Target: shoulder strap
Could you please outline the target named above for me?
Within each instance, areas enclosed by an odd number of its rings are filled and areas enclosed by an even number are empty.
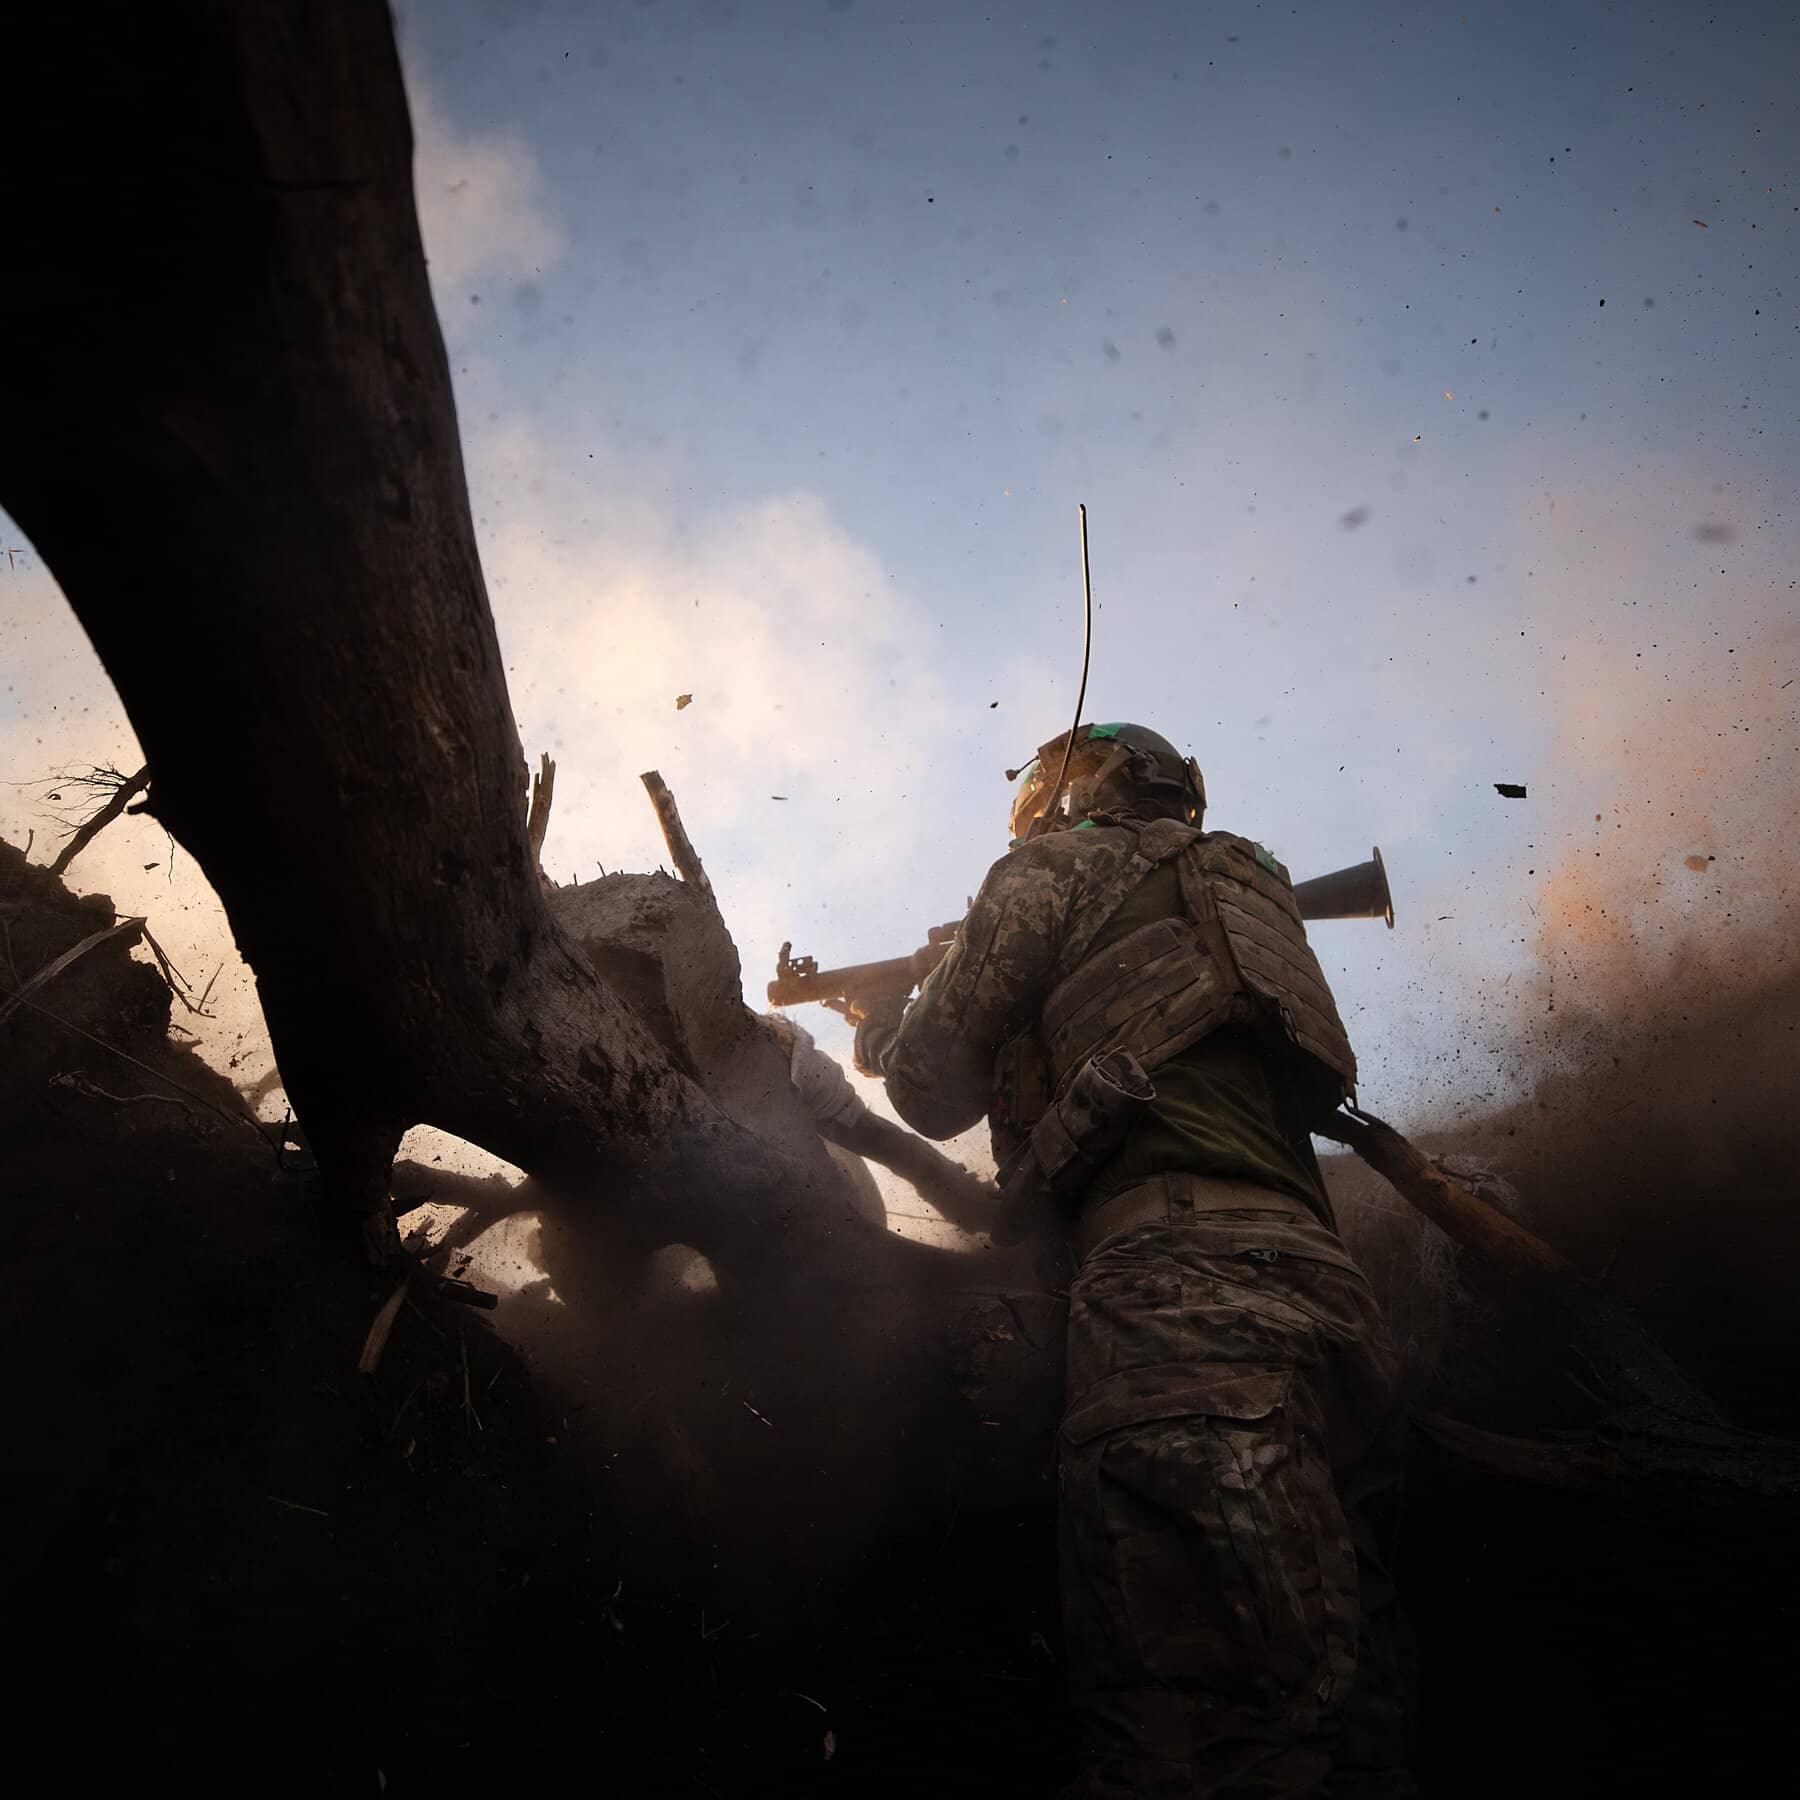
[[[1181,852],[1201,834],[1178,820],[1155,820],[1138,831],[1133,851],[1092,898],[1082,918],[1062,944],[1060,960],[1065,976],[1081,965],[1098,936],[1134,892],[1160,865]]]

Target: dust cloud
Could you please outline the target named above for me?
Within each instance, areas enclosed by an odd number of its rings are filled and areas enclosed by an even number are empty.
[[[1417,1133],[1428,1148],[1485,1177],[1492,1197],[1625,1296],[1743,1423],[1800,1432],[1800,1410],[1784,1377],[1796,1347],[1791,1297],[1800,1255],[1800,1218],[1791,1203],[1800,1151],[1794,1072],[1800,1065],[1800,846],[1794,838],[1800,629],[1778,625],[1703,656],[1688,646],[1645,679],[1620,670],[1618,652],[1589,641],[1568,643],[1551,763],[1566,822],[1555,850],[1536,865],[1525,971],[1483,983],[1468,1016],[1492,1043],[1518,1099]],[[1453,1263],[1361,1173],[1339,1167],[1353,1241],[1380,1271],[1389,1309],[1421,1355],[1470,1330],[1455,1310],[1473,1303]]]

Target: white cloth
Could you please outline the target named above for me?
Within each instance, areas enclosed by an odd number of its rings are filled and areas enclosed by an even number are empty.
[[[778,1043],[787,1051],[792,1083],[817,1123],[851,1127],[867,1115],[867,1103],[853,1088],[840,1064],[818,1048],[810,1034],[788,1017],[766,1013],[761,1016]]]

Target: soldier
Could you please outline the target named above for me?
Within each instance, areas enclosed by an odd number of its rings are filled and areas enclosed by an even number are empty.
[[[951,950],[908,1008],[873,1013],[858,1025],[857,1066],[882,1076],[899,1115],[927,1137],[951,1137],[988,1113],[1003,1185],[1051,1193],[1073,1252],[1065,1407],[1059,1438],[1060,1575],[1070,1693],[1077,1723],[1081,1775],[1068,1794],[1093,1799],[1412,1794],[1400,1745],[1403,1711],[1393,1653],[1393,1598],[1380,1545],[1393,1494],[1391,1357],[1370,1288],[1339,1240],[1308,1132],[1354,1086],[1355,1062],[1281,865],[1259,843],[1200,827],[1206,800],[1198,766],[1152,730],[1110,723],[1079,727],[1059,786],[1068,733],[1043,747],[1020,781],[1011,818],[1013,850],[990,869]],[[1123,1093],[1109,1120],[1092,1094]]]

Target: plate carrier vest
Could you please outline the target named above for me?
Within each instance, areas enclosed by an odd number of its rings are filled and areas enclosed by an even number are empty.
[[[1223,832],[1204,832],[1177,820],[1158,820],[1139,828],[1134,851],[1064,943],[1060,961],[1069,971],[1049,994],[1039,1025],[1010,1040],[997,1059],[990,1120],[1001,1177],[1005,1178],[1028,1143],[1030,1129],[1089,1058],[1116,1049],[1128,1050],[1148,1073],[1227,1023],[1261,1024],[1286,1045],[1331,1072],[1341,1093],[1353,1092],[1357,1065],[1323,973],[1309,945],[1286,868],[1254,841]],[[1096,952],[1090,949],[1107,924],[1154,869],[1177,860],[1182,912],[1141,926]]]

